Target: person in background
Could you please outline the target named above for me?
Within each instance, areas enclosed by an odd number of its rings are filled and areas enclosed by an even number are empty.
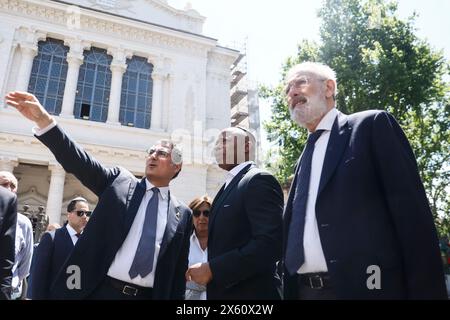
[[[34,247],[33,230],[31,222],[28,217],[18,212],[17,215],[17,221],[15,243],[15,261],[12,270],[13,274],[12,283],[12,291],[11,298],[12,300],[25,299],[27,288],[27,278],[29,274]],[[17,193],[18,187],[18,180],[13,174],[7,171],[0,171],[0,185],[6,188],[12,192]]]
[[[30,281],[30,292],[29,297],[34,300],[40,300],[45,299],[58,298],[50,295],[50,287],[70,254],[82,233],[88,221],[91,214],[87,200],[81,197],[76,197],[69,202],[67,209],[67,223],[61,228],[48,232],[44,233],[38,246],[33,260]]]
[[[197,263],[203,263],[208,261],[207,256],[208,228],[209,215],[212,203],[212,199],[206,195],[196,198],[189,204],[189,208],[192,210],[193,222],[193,231],[190,239],[189,262],[189,267]],[[206,286],[197,283],[193,281],[188,281],[186,285],[186,291],[185,300],[206,300]]]

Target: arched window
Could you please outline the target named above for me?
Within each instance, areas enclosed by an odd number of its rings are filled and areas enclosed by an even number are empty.
[[[111,81],[111,74],[110,65],[113,58],[106,53],[105,49],[93,48],[84,52],[84,62],[80,68],[74,111],[75,118],[79,118],[89,120],[105,122],[107,118]]]
[[[121,124],[141,128],[149,128],[150,126],[151,115],[152,93],[153,82],[151,76],[153,68],[152,64],[148,63],[146,58],[134,56],[132,59],[127,59],[127,70],[123,76],[120,107],[119,120]]]
[[[61,111],[68,65],[66,59],[69,48],[64,45],[63,41],[49,38],[45,41],[40,41],[38,44],[38,55],[34,58],[31,75],[28,88],[28,92],[33,93],[39,100],[48,112],[54,115],[58,115]]]

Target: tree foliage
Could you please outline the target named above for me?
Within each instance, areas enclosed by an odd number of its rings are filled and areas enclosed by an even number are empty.
[[[449,63],[445,59],[442,52],[433,50],[428,43],[417,36],[414,26],[415,15],[404,21],[397,16],[397,3],[383,0],[325,0],[318,14],[322,22],[320,32],[321,43],[304,40],[299,43],[297,56],[287,58],[282,70],[282,79],[292,65],[305,61],[316,61],[325,63],[336,71],[338,79],[337,105],[339,110],[345,113],[352,113],[369,109],[378,109],[387,110],[395,116],[404,130],[415,153],[419,169],[440,232],[450,232],[449,214],[450,204],[449,188],[450,182],[450,85],[444,79],[450,75]],[[283,84],[273,87],[262,87],[261,96],[271,100],[272,118],[265,125],[269,139],[275,143],[270,152],[267,166],[273,170],[282,183],[288,181],[306,140],[306,130],[300,128],[291,121],[282,89]]]

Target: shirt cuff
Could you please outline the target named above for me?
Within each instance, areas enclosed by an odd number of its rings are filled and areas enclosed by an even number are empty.
[[[46,133],[56,126],[57,124],[55,119],[53,119],[52,122],[47,127],[40,129],[37,127],[33,127],[32,130],[33,134],[37,136],[40,136]]]

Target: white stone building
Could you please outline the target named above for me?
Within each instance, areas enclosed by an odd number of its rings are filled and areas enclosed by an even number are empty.
[[[98,199],[71,175],[67,174],[50,153],[31,133],[32,123],[19,115],[17,111],[5,105],[3,97],[11,90],[29,91],[34,93],[68,133],[92,155],[106,166],[122,165],[138,176],[144,175],[145,150],[158,140],[171,138],[181,142],[184,149],[185,159],[181,175],[171,183],[171,190],[181,200],[186,202],[205,193],[214,196],[223,181],[223,172],[211,163],[210,153],[211,145],[219,130],[230,125],[230,67],[239,55],[238,51],[218,46],[217,40],[201,34],[205,18],[192,9],[179,10],[169,6],[165,0],[75,0],[71,1],[41,0],[0,0],[0,126],[0,170],[12,171],[19,179],[19,211],[27,203],[30,207],[29,211],[36,211],[38,206],[44,206],[51,222],[63,222],[68,201],[75,196],[85,196],[93,207]]]

